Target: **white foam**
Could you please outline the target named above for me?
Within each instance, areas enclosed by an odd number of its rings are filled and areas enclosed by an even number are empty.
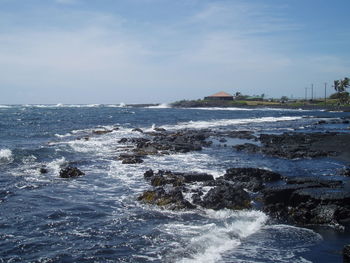
[[[68,137],[73,135],[71,133],[67,133],[62,135],[60,134],[55,134],[55,136],[59,138],[63,138]]]
[[[0,105],[0,108],[12,108],[12,106],[6,105]]]
[[[13,160],[14,160],[12,151],[10,149],[6,149],[6,148],[4,149],[0,149],[0,165],[4,164],[8,164],[13,162]]]
[[[54,171],[55,174],[59,174],[59,172],[62,166],[66,164],[67,162],[65,158],[63,157],[61,158],[59,158],[54,160],[47,164],[47,168],[48,168]]]
[[[286,116],[282,117],[266,117],[258,118],[236,119],[222,119],[206,121],[192,121],[179,123],[175,125],[165,125],[161,126],[162,128],[169,129],[186,129],[190,128],[195,129],[199,129],[219,127],[234,125],[242,124],[259,123],[287,121],[292,121],[301,119],[304,117],[296,116]]]
[[[156,106],[150,106],[146,108],[153,109],[158,109],[171,108],[171,106],[170,105],[166,103],[161,103],[163,104],[160,104]]]
[[[21,106],[26,107],[43,108],[86,108],[99,107],[102,105],[100,104],[65,104],[59,103],[57,104],[26,104]]]
[[[201,224],[193,225],[186,223],[180,223],[164,225],[164,229],[160,229],[167,233],[179,236],[183,239],[181,243],[188,245],[184,248],[180,248],[174,253],[188,254],[192,254],[177,261],[178,262],[204,262],[208,263],[220,261],[224,253],[233,249],[241,244],[244,239],[260,230],[265,224],[268,218],[263,212],[255,211],[239,211],[225,210],[219,211],[207,210],[204,215],[210,221],[206,224],[201,221]]]
[[[184,172],[188,171],[200,173],[207,173],[213,175],[214,178],[221,176],[225,173],[225,169],[222,166],[222,160],[218,160],[212,155],[207,154],[202,152],[193,152],[189,153],[181,153],[169,155],[153,156],[148,156],[148,166],[154,170],[164,169],[164,166],[168,170],[179,172]]]
[[[214,111],[263,111],[293,111],[308,111],[310,110],[297,109],[279,108],[268,108],[263,107],[259,108],[253,108],[229,107],[225,108],[221,107],[200,107],[196,108],[187,108],[185,109],[190,109]]]

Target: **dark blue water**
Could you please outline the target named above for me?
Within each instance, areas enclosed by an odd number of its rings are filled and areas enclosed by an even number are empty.
[[[336,231],[328,228],[308,229],[276,223],[261,211],[222,211],[200,210],[188,212],[172,212],[137,203],[136,197],[149,187],[142,177],[147,169],[166,169],[176,171],[194,171],[210,173],[220,177],[228,167],[256,167],[272,169],[286,176],[307,175],[330,175],[347,164],[332,159],[288,160],[236,152],[230,147],[224,147],[212,137],[214,144],[200,152],[162,156],[148,156],[143,164],[123,165],[116,157],[127,150],[127,146],[117,142],[124,137],[140,137],[139,133],[130,131],[136,127],[150,130],[155,126],[174,130],[184,128],[202,128],[240,130],[252,130],[257,134],[266,132],[277,133],[294,130],[306,132],[332,130],[348,131],[346,124],[314,125],[319,119],[349,117],[349,113],[289,110],[249,110],[142,108],[132,108],[91,105],[50,106],[46,105],[0,106],[0,262],[337,262],[341,261],[340,251],[344,244],[350,243],[349,233]],[[77,166],[87,174],[77,179],[70,180],[58,178],[60,168],[70,163]],[[112,128],[120,128],[105,135],[93,135],[92,130]],[[47,174],[39,173],[41,166],[49,169]],[[230,139],[227,144],[233,144],[238,142]],[[78,139],[88,136],[89,140]]]

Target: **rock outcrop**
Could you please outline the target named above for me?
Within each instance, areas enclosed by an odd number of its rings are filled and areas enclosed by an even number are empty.
[[[85,174],[77,168],[75,167],[69,166],[60,170],[59,175],[62,178],[72,178],[81,176]]]

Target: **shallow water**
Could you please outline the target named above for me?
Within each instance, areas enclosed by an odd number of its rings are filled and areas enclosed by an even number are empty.
[[[172,109],[164,106],[157,108],[129,108],[109,105],[2,105],[0,112],[0,262],[337,262],[341,261],[340,251],[344,244],[350,243],[349,233],[342,233],[326,228],[308,229],[285,225],[273,220],[261,211],[215,211],[202,209],[194,211],[173,212],[141,204],[136,201],[137,196],[149,186],[142,177],[147,168],[180,171],[193,171],[210,173],[216,177],[223,175],[226,169],[232,167],[255,167],[271,169],[285,176],[311,175],[326,176],[348,164],[327,158],[308,160],[288,160],[238,152],[230,147],[240,141],[228,140],[226,147],[215,138],[212,146],[199,152],[161,156],[148,156],[143,164],[123,165],[116,157],[127,150],[127,145],[118,143],[119,139],[142,136],[139,132],[132,132],[132,128],[137,127],[146,130],[158,127],[175,130],[182,128],[232,130],[249,130],[257,133],[280,133],[293,130],[306,132],[332,130],[347,131],[348,124],[314,125],[318,121],[325,118],[349,117],[349,113],[332,113],[317,111],[267,109]],[[58,178],[60,167],[72,162],[87,174],[82,177],[71,180]],[[120,129],[101,135],[91,134],[95,130],[116,128]],[[48,174],[40,174],[39,170],[44,165],[48,170]],[[89,141],[80,139],[89,136]]]

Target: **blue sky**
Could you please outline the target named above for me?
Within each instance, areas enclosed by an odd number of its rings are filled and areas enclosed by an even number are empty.
[[[230,93],[239,92],[246,94],[265,94],[269,97],[293,96],[304,97],[305,88],[315,84],[315,96],[323,96],[325,81],[330,86],[334,80],[350,75],[350,15],[350,1],[346,0],[263,0],[103,0],[99,1],[85,0],[0,0],[0,104],[26,103],[131,103],[170,102],[182,99],[198,99],[222,90]],[[328,93],[333,91],[329,86]]]

